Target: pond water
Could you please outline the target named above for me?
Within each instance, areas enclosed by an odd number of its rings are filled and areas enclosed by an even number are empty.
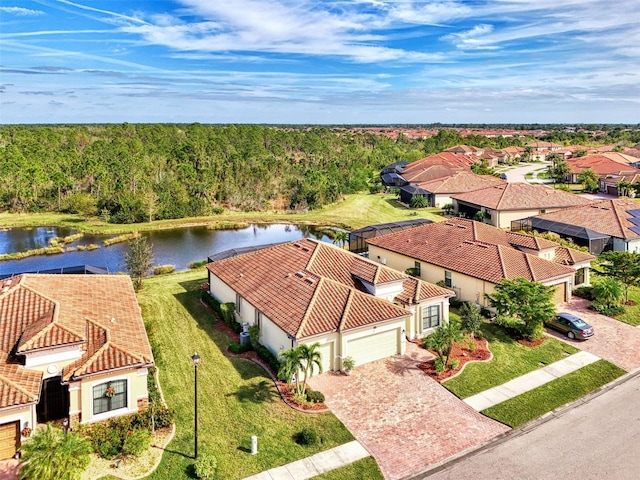
[[[190,262],[206,260],[208,256],[230,249],[310,238],[330,242],[332,240],[312,227],[283,224],[272,224],[268,225],[254,224],[246,228],[235,230],[210,230],[203,226],[148,232],[142,233],[153,246],[154,258],[153,265],[174,265],[177,271],[187,270]],[[92,251],[69,251],[62,254],[33,256],[18,260],[0,261],[0,275],[82,265],[89,265],[106,268],[112,273],[126,270],[123,265],[127,242],[119,243],[105,248],[102,243],[111,235],[86,235],[69,246],[96,244],[99,248]],[[64,237],[74,233],[72,229],[39,227],[27,229],[13,229],[0,231],[0,254],[31,250],[48,246],[50,238]]]

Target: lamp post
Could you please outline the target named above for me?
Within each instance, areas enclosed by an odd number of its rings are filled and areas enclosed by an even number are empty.
[[[198,453],[198,422],[197,385],[197,368],[200,362],[200,357],[196,351],[191,357],[194,367],[194,458],[197,459]]]

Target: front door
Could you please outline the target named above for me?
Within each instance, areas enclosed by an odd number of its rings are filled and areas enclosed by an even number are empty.
[[[61,376],[48,378],[43,381],[40,400],[36,409],[38,423],[45,423],[51,421],[62,419],[68,417],[69,409],[69,397],[68,386],[61,383]]]

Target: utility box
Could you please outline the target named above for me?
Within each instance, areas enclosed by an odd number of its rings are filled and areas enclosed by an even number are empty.
[[[257,454],[258,450],[258,437],[254,435],[254,436],[251,437],[251,454],[253,455]]]

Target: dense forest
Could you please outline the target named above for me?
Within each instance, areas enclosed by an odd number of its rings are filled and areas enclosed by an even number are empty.
[[[457,131],[444,129],[430,138],[413,140],[403,136],[396,140],[371,133],[353,133],[344,128],[304,127],[278,127],[247,125],[227,125],[120,124],[115,125],[0,126],[0,211],[22,212],[57,211],[97,216],[114,223],[126,223],[204,215],[220,212],[224,209],[257,210],[276,209],[297,211],[318,208],[336,200],[345,194],[379,188],[379,170],[386,165],[399,160],[413,161],[461,143],[494,148],[525,144],[527,138],[489,138],[479,135],[462,138]]]

